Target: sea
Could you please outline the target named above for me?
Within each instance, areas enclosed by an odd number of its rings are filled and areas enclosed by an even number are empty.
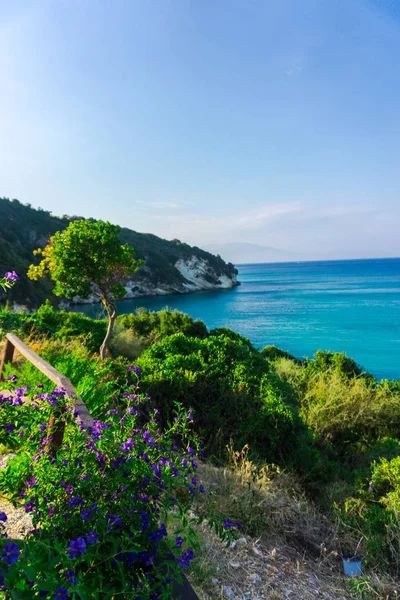
[[[171,295],[120,301],[118,305],[119,313],[130,313],[140,306],[153,310],[159,310],[167,306],[171,309],[177,309],[204,321],[209,329],[225,326],[249,338],[256,347],[260,349],[267,345],[274,345],[298,357],[311,357],[319,349],[343,352],[379,379],[400,379],[400,258],[389,259],[347,260],[238,265],[240,286],[227,290],[199,292],[185,295]],[[83,305],[75,308],[92,316],[100,316],[100,310],[97,305]]]

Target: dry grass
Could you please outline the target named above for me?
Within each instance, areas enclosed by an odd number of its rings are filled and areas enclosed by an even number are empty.
[[[339,524],[334,525],[313,506],[305,496],[295,476],[282,470],[272,464],[259,468],[248,458],[248,446],[240,452],[229,449],[230,462],[226,469],[216,468],[206,464],[200,466],[199,477],[203,480],[205,487],[211,490],[218,490],[218,511],[229,515],[242,523],[244,533],[259,537],[264,542],[268,541],[269,545],[280,545],[289,543],[291,547],[306,551],[314,556],[318,556],[322,553],[339,551]]]
[[[313,600],[317,598],[336,600],[351,598],[392,599],[397,598],[396,583],[376,573],[369,573],[366,578],[349,581],[344,578],[340,555],[350,547],[354,550],[357,544],[357,533],[342,528],[339,522],[333,524],[307,500],[294,476],[281,471],[272,464],[259,469],[248,458],[248,448],[244,448],[241,453],[230,450],[230,468],[216,468],[206,463],[199,466],[199,478],[208,490],[217,490],[215,511],[241,521],[243,528],[240,539],[227,549],[204,523],[199,532],[201,541],[199,554],[194,562],[190,578],[201,600],[226,599],[229,595],[236,600],[286,599],[295,600]]]

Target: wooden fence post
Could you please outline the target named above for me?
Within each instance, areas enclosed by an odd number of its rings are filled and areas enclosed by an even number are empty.
[[[3,354],[0,366],[0,380],[2,377],[3,372],[4,368],[5,363],[12,363],[14,354],[14,346],[11,341],[7,338],[6,337]]]
[[[48,430],[47,437],[51,439],[48,444],[48,449],[50,453],[54,456],[56,455],[57,451],[61,446],[63,441],[65,426],[65,422],[62,418],[63,411],[55,409],[52,414],[50,418]]]

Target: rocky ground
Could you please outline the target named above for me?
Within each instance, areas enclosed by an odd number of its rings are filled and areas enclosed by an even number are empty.
[[[343,600],[356,597],[351,593],[341,572],[341,565],[337,557],[333,556],[322,557],[318,560],[313,560],[287,546],[268,548],[257,540],[247,537],[241,537],[228,549],[216,539],[209,536],[203,545],[201,556],[190,577],[191,581],[201,600],[227,599],[232,600],[283,600],[287,598],[291,600],[308,600],[312,599]]]

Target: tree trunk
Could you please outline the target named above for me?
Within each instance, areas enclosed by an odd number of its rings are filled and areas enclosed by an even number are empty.
[[[112,333],[117,312],[115,304],[110,303],[105,306],[108,316],[108,325],[106,335],[100,348],[100,357],[102,360],[106,358],[106,354],[108,345],[109,344]]]

